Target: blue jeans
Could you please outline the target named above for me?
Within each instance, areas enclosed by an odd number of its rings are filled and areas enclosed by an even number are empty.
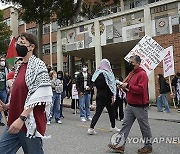
[[[85,113],[87,118],[89,115],[90,117],[90,102],[91,94],[84,94],[83,96],[79,96],[79,103],[80,113],[80,117],[85,117]],[[85,112],[84,110],[85,107]]]
[[[1,137],[0,142],[0,154],[14,154],[18,151],[21,146],[25,154],[44,154],[44,152],[42,148],[43,147],[42,140],[42,139],[38,137],[32,138],[34,137],[30,138],[26,137],[26,133],[21,131],[19,133],[15,134],[9,134],[8,131],[9,127],[6,127],[4,132]]]
[[[54,91],[53,92],[53,106],[51,108],[51,116],[55,115],[54,116],[57,123],[58,120],[60,120],[60,94],[59,94]]]
[[[170,112],[169,107],[168,100],[166,94],[160,94],[160,96],[158,96],[157,103],[158,112],[159,111],[163,111],[162,107],[162,103],[163,103],[165,108],[165,112]]]
[[[0,92],[0,100],[4,103],[6,103],[7,97],[7,91],[5,90],[1,91]],[[1,123],[2,116],[0,112],[0,121]]]

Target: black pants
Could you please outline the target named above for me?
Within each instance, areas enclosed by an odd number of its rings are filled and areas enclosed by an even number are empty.
[[[115,118],[118,119],[118,112],[119,112],[119,118],[121,121],[124,117],[123,106],[123,99],[120,99],[120,97],[117,97],[115,103]],[[119,111],[118,111],[118,110],[119,110]]]
[[[76,99],[72,99],[71,105],[71,109],[75,109],[75,105],[76,103],[76,109],[80,108],[79,107],[79,100],[78,98],[75,103],[75,100]]]
[[[114,105],[111,105],[111,98],[107,99],[105,97],[103,98],[102,96],[98,96],[98,95],[97,93],[96,102],[96,109],[95,114],[92,119],[91,125],[89,125],[91,126],[89,127],[94,129],[94,127],[96,124],[104,108],[105,107],[106,107],[108,112],[111,124],[111,127],[114,128],[115,126],[115,120],[114,109]]]
[[[69,99],[72,95],[71,93],[72,89],[72,86],[68,86],[66,90],[66,95]]]

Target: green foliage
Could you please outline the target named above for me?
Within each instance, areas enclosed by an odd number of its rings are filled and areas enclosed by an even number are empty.
[[[10,37],[12,33],[10,29],[7,25],[7,24],[3,22],[4,18],[3,20],[3,12],[4,11],[0,10],[0,54],[3,54],[7,52],[5,51],[7,51],[10,39]]]

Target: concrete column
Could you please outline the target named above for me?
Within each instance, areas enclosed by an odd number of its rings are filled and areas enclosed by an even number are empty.
[[[151,37],[152,37],[152,22],[151,18],[150,9],[148,6],[145,6],[144,9],[144,18],[145,30],[145,34]],[[149,76],[149,95],[150,101],[155,101],[156,97],[155,82],[155,75],[153,70],[152,72]]]
[[[125,62],[124,57],[122,57],[120,58],[121,64],[120,63],[121,67],[121,75],[123,79],[124,79],[126,75],[125,72],[126,74],[125,69]]]
[[[124,11],[124,0],[120,0],[121,11]]]
[[[94,23],[95,31],[95,56],[96,68],[96,70],[99,64],[102,59],[102,50],[101,43],[100,28],[99,21],[97,20],[96,19]]]
[[[50,23],[50,36],[49,34],[50,38],[50,63],[51,67],[53,67],[52,56],[52,23]]]
[[[57,35],[57,70],[60,71],[58,70],[63,70],[63,58],[62,47],[61,32],[58,28]]]

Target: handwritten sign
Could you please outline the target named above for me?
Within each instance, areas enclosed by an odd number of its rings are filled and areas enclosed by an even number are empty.
[[[129,58],[132,56],[136,55],[140,56],[141,60],[141,65],[140,65],[146,72],[148,76],[157,66],[163,59],[166,56],[167,52],[163,47],[158,44],[155,40],[150,37],[146,35],[145,35],[133,49],[128,53],[124,59],[127,61],[129,61]]]
[[[164,57],[163,61],[163,65],[164,77],[167,77],[175,74],[174,69],[174,65],[173,50],[173,46],[171,46],[165,49],[167,51],[167,55]]]
[[[76,88],[76,84],[72,84],[72,99],[79,99],[78,96],[78,92]]]

